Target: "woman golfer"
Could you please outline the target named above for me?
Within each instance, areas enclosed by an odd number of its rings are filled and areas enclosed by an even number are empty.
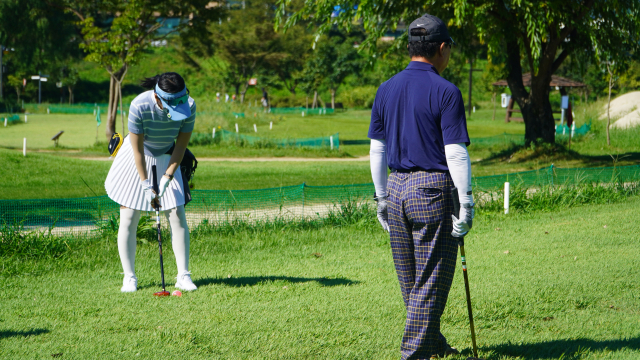
[[[131,103],[128,120],[129,135],[125,138],[108,174],[105,184],[106,191],[109,197],[120,205],[120,224],[118,234],[118,248],[124,272],[122,292],[134,292],[137,288],[137,279],[134,271],[136,247],[136,233],[141,211],[153,211],[152,202],[159,201],[160,209],[168,219],[171,229],[173,250],[175,254],[178,271],[176,287],[183,290],[197,290],[196,285],[192,281],[188,270],[189,252],[189,232],[184,210],[185,196],[179,165],[182,159],[194,127],[196,108],[194,99],[190,97],[183,78],[177,73],[169,72],[142,80],[141,86],[149,90],[136,97]],[[151,167],[156,164],[158,174],[165,174],[159,178],[159,194],[152,191]]]

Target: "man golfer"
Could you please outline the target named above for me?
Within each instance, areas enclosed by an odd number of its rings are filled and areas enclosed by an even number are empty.
[[[384,229],[389,231],[393,257],[407,313],[407,318],[401,347],[402,359],[432,359],[458,353],[457,349],[451,347],[440,331],[440,319],[445,307],[454,274],[457,252],[457,241],[453,238],[464,236],[471,228],[474,215],[469,154],[466,147],[469,143],[463,100],[459,89],[439,75],[447,67],[453,42],[443,21],[432,15],[427,14],[410,23],[408,49],[411,60],[407,68],[379,86],[373,106],[368,136],[371,140],[371,170],[376,192],[378,218]],[[461,206],[459,219],[453,216],[453,202],[451,191],[454,186],[458,189]],[[392,170],[387,180],[387,167]]]

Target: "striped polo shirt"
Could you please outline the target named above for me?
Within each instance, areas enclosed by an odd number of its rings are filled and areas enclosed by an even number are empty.
[[[170,149],[178,135],[179,132],[186,133],[192,132],[194,128],[196,113],[196,107],[194,99],[189,97],[188,101],[191,109],[191,116],[181,121],[174,121],[167,117],[168,111],[160,109],[155,101],[153,89],[139,95],[131,102],[128,119],[128,131],[135,134],[144,134],[144,150],[146,155],[157,157],[158,156],[164,154]]]

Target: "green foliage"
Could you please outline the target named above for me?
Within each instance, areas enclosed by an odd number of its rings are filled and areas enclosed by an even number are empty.
[[[545,186],[538,188],[531,188],[520,185],[516,180],[510,190],[510,212],[516,212],[529,213],[534,211],[553,212],[582,205],[597,204],[611,204],[625,201],[629,198],[640,194],[640,183],[636,181],[626,182],[617,179],[610,183],[593,183],[585,182],[574,185],[556,186]],[[504,196],[502,192],[496,193],[486,193],[478,195],[480,212],[485,211],[499,213],[504,211]]]
[[[40,259],[45,258],[55,259],[60,258],[71,248],[69,244],[76,245],[72,236],[59,236],[52,234],[51,230],[55,227],[55,223],[47,232],[30,231],[24,227],[21,223],[8,224],[4,221],[0,226],[0,258]]]

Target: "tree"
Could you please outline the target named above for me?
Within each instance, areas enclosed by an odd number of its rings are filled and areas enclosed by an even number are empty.
[[[329,37],[329,41],[326,42],[316,50],[320,56],[324,70],[327,75],[325,81],[330,91],[331,97],[331,103],[332,109],[335,109],[335,93],[347,76],[358,73],[361,68],[361,64],[360,57],[354,45],[356,39],[350,38],[344,39],[338,36]]]
[[[85,59],[100,64],[110,74],[110,82],[106,134],[108,139],[114,134],[118,103],[122,106],[121,85],[130,66],[135,65],[143,53],[153,42],[164,39],[173,34],[196,32],[207,38],[206,25],[213,20],[217,20],[225,10],[218,5],[212,6],[205,0],[138,0],[118,1],[60,0],[63,7],[79,19],[83,41],[80,46],[86,53]],[[182,20],[167,32],[158,32],[169,18],[178,18]]]
[[[525,123],[525,138],[527,144],[538,141],[550,143],[555,142],[554,122],[549,97],[551,77],[569,55],[578,50],[586,52],[595,59],[608,58],[620,63],[628,61],[629,55],[640,51],[640,3],[636,0],[579,0],[575,1],[553,0],[456,0],[442,5],[431,5],[415,0],[399,0],[391,2],[376,1],[353,3],[334,0],[307,1],[304,8],[288,16],[286,10],[289,0],[279,0],[278,23],[283,22],[289,25],[311,17],[322,24],[319,28],[320,32],[326,31],[336,24],[346,29],[352,28],[355,19],[362,23],[369,36],[364,44],[375,50],[376,40],[382,36],[388,28],[394,29],[399,22],[407,23],[426,12],[433,14],[449,22],[451,35],[476,33],[480,41],[488,45],[490,55],[498,58],[503,55],[508,73],[507,80],[514,99],[521,109]],[[527,90],[522,81],[522,74],[527,71],[532,73],[531,86]],[[460,44],[468,44],[473,40],[470,36],[454,38]]]
[[[16,86],[22,87],[22,78],[40,73],[49,74],[62,59],[73,61],[81,56],[78,47],[78,36],[77,29],[73,23],[74,18],[59,8],[53,8],[46,0],[32,0],[28,1],[14,0],[0,0],[0,44],[12,50],[2,59],[7,71],[3,72],[16,90],[18,98],[23,94]]]
[[[233,86],[236,94],[240,96],[240,101],[244,102],[245,95],[249,87],[249,80],[254,77],[265,67],[286,62],[291,55],[284,52],[280,44],[279,34],[275,32],[272,25],[273,13],[273,3],[267,0],[255,0],[248,3],[245,9],[230,11],[229,16],[210,26],[215,53],[227,63],[223,67],[225,82]]]

